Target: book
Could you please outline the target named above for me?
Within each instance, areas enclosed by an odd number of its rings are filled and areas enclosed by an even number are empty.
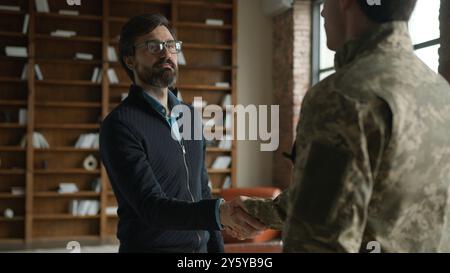
[[[229,156],[218,156],[213,163],[211,168],[214,169],[227,169],[229,166],[231,162],[231,157]]]
[[[125,100],[128,96],[128,93],[122,93],[121,96],[121,101]]]
[[[96,179],[91,182],[91,190],[97,193],[100,193],[101,191],[101,179],[99,178]]]
[[[19,121],[18,119],[20,125],[26,125],[27,123],[27,109],[23,108],[20,108],[19,111],[18,117]]]
[[[102,83],[103,75],[103,69],[100,68],[99,71],[99,75],[97,79],[97,83]]]
[[[95,67],[91,78],[91,82],[96,83],[99,76],[99,74],[100,68],[96,67]]]
[[[48,1],[46,0],[35,0],[35,4],[37,12],[43,12],[48,13],[50,11],[49,8]]]
[[[28,77],[28,65],[27,63],[25,64],[24,65],[21,76],[21,80],[26,80]]]
[[[29,22],[29,14],[26,14],[24,17],[24,21],[22,31],[23,34],[26,34],[28,30]]]
[[[5,48],[5,52],[6,56],[15,57],[28,57],[27,51],[27,47],[11,46],[6,46]]]
[[[181,52],[177,54],[178,65],[184,66],[188,64],[187,63],[184,55],[183,52]]]
[[[225,25],[224,24],[224,21],[219,19],[206,19],[205,23],[208,25],[221,26]]]
[[[232,99],[230,94],[226,94],[223,99],[222,102],[222,107],[224,107],[224,108],[231,105],[232,103]]]
[[[73,216],[77,216],[78,212],[78,200],[72,200],[69,205],[69,213],[73,215]]]
[[[79,191],[77,185],[74,183],[61,183],[59,184],[58,193],[63,194],[71,193],[75,193]]]
[[[77,53],[76,52],[74,60],[75,59],[76,60],[93,60],[93,56],[92,54],[84,53]]]
[[[117,62],[118,60],[116,52],[114,47],[112,46],[108,46],[108,60],[111,62]]]
[[[231,187],[231,177],[229,176],[227,176],[224,181],[222,187],[223,189],[227,189]]]
[[[223,139],[219,142],[218,148],[224,149],[228,149],[228,150],[232,148],[232,139],[230,135],[225,135]]]
[[[44,79],[43,76],[42,72],[38,64],[35,64],[35,71],[36,77],[38,80],[42,80]]]
[[[63,37],[67,38],[71,37],[76,36],[76,32],[75,31],[63,30],[58,30],[51,32],[51,34],[49,35],[56,37]]]
[[[34,132],[32,135],[32,144],[34,148],[39,149],[46,149],[50,147],[50,146],[43,135],[37,132]],[[27,135],[24,135],[20,143],[21,148],[25,148],[27,143]]]
[[[23,187],[11,187],[11,194],[16,195],[25,195],[25,188]]]
[[[228,82],[216,82],[215,85],[217,87],[221,87],[228,88],[230,87],[230,83]]]
[[[107,72],[108,73],[108,77],[109,81],[111,84],[115,84],[119,83],[119,81],[116,72],[115,74],[115,70],[113,68],[109,68]]]
[[[75,16],[79,15],[79,11],[75,10],[67,10],[61,9],[63,10],[59,10],[58,13],[62,15],[68,15]]]
[[[4,5],[0,5],[0,10],[13,11],[20,11],[20,6]]]
[[[81,135],[80,135],[75,145],[75,148],[85,149],[94,148],[98,148],[99,146],[99,134],[83,134]]]
[[[117,215],[117,213],[118,207],[116,206],[109,206],[111,207],[106,207],[105,213],[107,214],[105,215]]]

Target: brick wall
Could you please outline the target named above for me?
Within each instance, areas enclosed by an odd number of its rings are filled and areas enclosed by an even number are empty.
[[[440,64],[439,71],[450,83],[450,1],[446,0],[441,0],[440,22],[441,32],[441,38],[440,59]]]
[[[290,153],[295,137],[296,127],[299,117],[301,103],[304,95],[310,86],[311,70],[310,64],[311,56],[311,0],[296,0],[293,9],[273,18],[273,64],[274,104],[280,105],[280,142],[279,149],[274,153],[273,170],[273,177],[274,185],[283,188],[289,185],[292,175],[292,163],[284,157],[282,153]]]

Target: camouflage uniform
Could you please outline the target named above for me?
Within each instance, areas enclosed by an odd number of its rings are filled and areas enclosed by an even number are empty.
[[[444,79],[433,72],[415,56],[406,22],[390,22],[382,25],[359,39],[350,42],[337,52],[335,59],[336,72],[312,88],[304,99],[297,132],[294,177],[290,187],[275,200],[250,200],[246,202],[246,209],[274,229],[283,229],[284,252],[357,252],[366,250],[367,243],[377,240],[383,252],[427,252],[448,251],[447,235],[450,229],[445,229],[450,171],[450,87]]]

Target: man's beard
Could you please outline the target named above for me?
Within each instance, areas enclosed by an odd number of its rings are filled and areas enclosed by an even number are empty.
[[[137,73],[138,78],[144,83],[153,86],[161,88],[165,88],[173,86],[176,83],[178,74],[178,69],[174,63],[170,60],[165,60],[163,59],[156,63],[150,68],[140,65],[138,66]],[[162,65],[168,63],[173,69],[162,67]]]

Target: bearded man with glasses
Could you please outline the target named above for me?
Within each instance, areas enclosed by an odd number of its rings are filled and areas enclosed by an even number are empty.
[[[186,139],[181,137],[177,119],[185,114],[191,117],[193,124],[201,124],[201,117],[196,116],[192,106],[185,105],[186,113],[173,110],[175,106],[182,104],[177,98],[175,85],[178,77],[177,55],[182,49],[182,42],[176,40],[170,30],[168,20],[158,13],[133,17],[122,28],[119,45],[120,61],[133,83],[130,87],[129,95],[118,107],[113,110],[103,122],[100,134],[100,150],[102,159],[118,202],[118,211],[119,219],[117,236],[120,241],[120,252],[224,252],[223,241],[220,231],[225,228],[241,232],[247,236],[256,236],[264,226],[232,202],[226,202],[222,199],[213,199],[208,185],[209,180],[205,164],[205,139],[197,140],[193,137]]]

